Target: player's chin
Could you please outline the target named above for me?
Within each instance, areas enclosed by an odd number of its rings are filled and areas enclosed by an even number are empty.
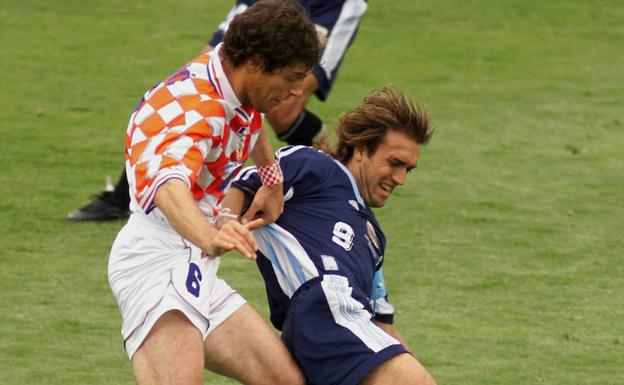
[[[272,100],[264,103],[258,104],[255,109],[262,113],[266,113],[268,112],[279,104],[280,103],[274,100]]]
[[[386,201],[390,196],[392,192],[393,191],[388,191],[381,187],[380,186],[379,191],[376,195],[373,200],[374,205],[370,205],[373,207],[380,207],[384,206]]]
[[[384,206],[387,198],[377,197],[375,197],[372,201],[368,203],[368,206],[371,207],[375,208],[379,208]]]

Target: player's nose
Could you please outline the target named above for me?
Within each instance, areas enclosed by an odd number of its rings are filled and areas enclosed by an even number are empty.
[[[290,88],[289,91],[290,95],[298,97],[302,95],[303,95],[303,82],[301,79],[300,81],[296,81]]]
[[[399,168],[393,173],[392,178],[394,182],[398,185],[404,185],[407,174],[407,170],[404,168]]]

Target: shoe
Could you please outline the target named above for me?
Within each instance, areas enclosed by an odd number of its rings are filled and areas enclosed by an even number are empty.
[[[68,214],[67,220],[72,221],[107,221],[127,218],[129,215],[129,211],[128,207],[120,207],[120,206],[112,191],[104,191],[94,197],[92,202],[85,206]]]
[[[323,128],[316,134],[312,140],[312,146],[326,153],[331,153],[331,145],[328,134],[324,125]]]

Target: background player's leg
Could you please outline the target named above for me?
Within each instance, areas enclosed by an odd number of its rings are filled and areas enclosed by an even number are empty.
[[[229,317],[210,334],[204,343],[205,365],[208,370],[233,378],[245,384],[252,385],[278,385],[282,384],[297,385],[304,385],[305,381],[301,372],[283,344],[270,327],[249,305],[245,304]]]
[[[321,120],[313,113],[305,109],[308,98],[314,93],[318,86],[318,82],[314,74],[308,74],[303,81],[303,94],[298,96],[293,96],[277,105],[266,114],[267,118],[279,139],[293,145],[312,145],[327,152],[330,144],[328,135]]]
[[[138,385],[200,385],[204,383],[204,371],[202,335],[196,327],[179,311],[170,311],[160,317],[141,346],[132,357],[133,372]]]
[[[116,186],[107,186],[106,189],[93,198],[90,203],[68,214],[67,219],[71,221],[107,221],[121,219],[128,217],[129,213],[129,206],[130,200],[128,183],[126,173],[124,167]]]
[[[287,131],[295,122],[295,121],[303,110],[308,99],[315,91],[318,86],[318,83],[315,75],[310,73],[303,79],[302,90],[302,94],[298,96],[293,96],[281,102],[277,105],[267,112],[266,116],[270,123],[276,134],[279,135]]]
[[[118,181],[114,187],[113,194],[114,194],[120,210],[128,210],[130,202],[129,185],[128,181],[125,166],[122,172]]]
[[[392,384],[411,385],[433,385],[437,384],[426,370],[414,357],[407,353],[402,353],[385,362],[364,378],[360,385],[388,385]]]

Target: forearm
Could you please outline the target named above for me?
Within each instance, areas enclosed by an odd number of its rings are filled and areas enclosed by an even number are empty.
[[[173,229],[177,232],[184,238],[196,245],[205,251],[209,244],[216,234],[217,229],[210,224],[208,220],[199,208],[186,184],[182,181],[178,179],[170,179],[163,185],[158,190],[155,197],[155,204],[161,210],[168,220]]]
[[[240,215],[245,212],[251,202],[252,196],[244,191],[236,187],[232,186],[225,196],[221,202],[221,207],[229,210],[232,214],[236,215]]]
[[[275,163],[275,159],[272,146],[269,139],[268,135],[264,129],[262,129],[256,142],[255,146],[251,152],[250,156],[252,160],[256,166],[261,167],[267,166]]]
[[[273,154],[272,148],[267,135],[263,129],[251,154],[253,160],[259,173],[262,185],[257,191],[249,208],[243,217],[244,224],[256,218],[262,218],[265,224],[273,223],[282,214],[284,202],[283,189],[283,175],[280,167]]]

